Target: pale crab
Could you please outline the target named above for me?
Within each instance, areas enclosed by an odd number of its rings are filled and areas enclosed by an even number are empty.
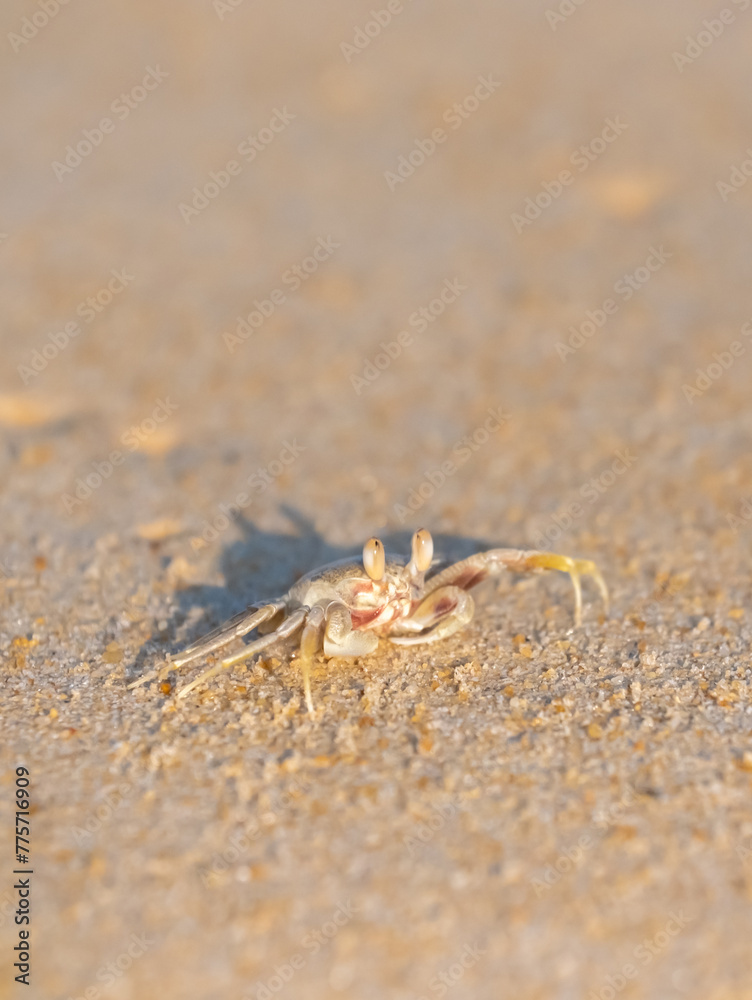
[[[582,610],[581,575],[593,577],[608,612],[608,590],[601,574],[594,562],[537,550],[493,549],[470,556],[425,577],[433,562],[433,538],[425,528],[414,533],[410,560],[386,554],[381,540],[372,537],[364,546],[361,566],[349,558],[328,564],[300,578],[284,596],[264,604],[254,604],[185,649],[160,670],[155,671],[129,686],[135,687],[166,672],[214,652],[257,628],[261,636],[217,663],[181,689],[177,696],[183,698],[208,678],[249,658],[280,640],[299,634],[300,664],[308,713],[314,715],[310,678],[311,661],[321,649],[326,658],[364,656],[375,651],[380,636],[403,646],[434,642],[454,634],[474,617],[474,601],[467,591],[491,575],[507,570],[518,572],[554,569],[569,573],[575,593],[575,626],[581,625]]]

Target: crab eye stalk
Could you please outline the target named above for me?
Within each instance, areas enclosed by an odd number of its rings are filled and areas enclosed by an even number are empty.
[[[432,536],[428,530],[421,528],[414,535],[412,541],[412,561],[418,572],[423,573],[428,570],[432,562],[434,549]]]
[[[379,539],[374,537],[368,540],[365,545],[363,551],[363,564],[366,572],[370,579],[375,582],[379,582],[383,579],[385,572],[385,552],[383,544]]]

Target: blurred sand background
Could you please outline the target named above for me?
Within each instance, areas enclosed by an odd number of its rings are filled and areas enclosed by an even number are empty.
[[[2,850],[0,997],[202,1000],[253,998],[604,1000],[740,1000],[752,997],[752,738],[750,734],[751,497],[749,288],[752,131],[749,58],[752,9],[697,3],[432,3],[374,4],[185,0],[179,4],[70,0],[46,20],[32,0],[7,0],[2,13],[0,477],[3,841],[11,831],[15,765],[32,770],[33,977],[30,989],[13,983],[12,849]],[[183,704],[154,685],[128,692],[126,684],[251,600],[276,596],[310,567],[359,548],[374,531],[402,550],[423,523],[452,554],[492,545],[539,546],[598,560],[613,592],[609,619],[586,582],[584,627],[572,629],[572,592],[566,577],[502,578],[478,592],[476,621],[436,648],[396,649],[315,672],[318,721],[309,721],[289,648],[215,680]],[[268,312],[245,339],[230,336],[257,301]],[[489,410],[505,414],[498,429],[481,434]],[[245,493],[251,500],[232,522],[224,514]],[[383,343],[400,347],[384,370]]]

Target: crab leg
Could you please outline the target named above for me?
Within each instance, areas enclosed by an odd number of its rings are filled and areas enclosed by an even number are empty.
[[[414,636],[390,635],[389,639],[392,643],[400,645],[414,645],[433,642],[453,634],[460,629],[472,619],[474,612],[474,603],[470,594],[458,587],[452,585],[437,588],[423,600],[409,618],[400,622],[400,627],[420,632]]]
[[[327,658],[340,657],[354,657],[368,654],[374,650],[378,644],[378,637],[375,633],[353,630],[350,613],[345,605],[337,601],[331,601],[325,610],[319,606],[313,607],[310,612],[301,638],[300,649],[300,663],[303,679],[306,704],[310,715],[315,715],[310,686],[310,668],[315,654],[323,648],[324,654]]]
[[[453,585],[467,590],[488,577],[504,570],[523,573],[546,569],[557,569],[569,574],[575,592],[575,626],[581,625],[582,613],[581,575],[591,576],[595,581],[608,612],[608,591],[604,580],[596,564],[589,560],[572,558],[554,553],[531,550],[494,549],[470,557],[446,568],[426,582],[426,591],[429,595],[443,586]]]
[[[177,667],[181,667],[192,660],[210,653],[226,645],[235,638],[243,637],[249,632],[270,619],[285,607],[284,602],[280,600],[272,602],[257,608],[253,606],[240,613],[189,646],[178,655],[172,658],[172,663]]]
[[[203,681],[232,666],[247,659],[281,639],[288,637],[298,630],[305,622],[310,609],[306,607],[302,607],[293,612],[276,630],[244,646],[243,650],[221,661],[202,674],[178,692],[177,697],[181,699]]]
[[[300,665],[303,679],[305,699],[309,715],[315,715],[311,692],[310,681],[310,670],[313,658],[321,647],[325,626],[325,613],[323,608],[317,605],[312,608],[307,617],[306,623],[301,637],[300,648]]]
[[[136,688],[162,675],[169,673],[173,668],[182,666],[194,659],[208,654],[226,645],[235,638],[244,636],[259,625],[269,620],[286,606],[283,601],[276,601],[259,607],[251,606],[238,614],[189,646],[166,664],[150,672],[128,686],[128,689]]]

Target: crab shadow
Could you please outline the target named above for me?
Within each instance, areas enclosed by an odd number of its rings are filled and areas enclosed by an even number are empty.
[[[139,650],[130,670],[131,679],[136,679],[153,664],[155,656],[172,654],[253,603],[267,601],[283,595],[303,575],[327,563],[349,557],[360,564],[363,550],[357,547],[333,545],[323,537],[310,519],[292,506],[281,504],[280,509],[295,530],[291,533],[264,531],[242,516],[236,517],[234,523],[243,536],[224,545],[219,557],[219,568],[225,581],[223,586],[205,584],[189,586],[176,592],[176,608],[163,631],[168,641],[160,641],[158,653],[152,639]],[[503,546],[503,541],[437,533],[433,535],[436,555],[435,566],[454,562],[485,549]],[[379,534],[387,553],[409,557],[413,527]],[[189,617],[191,622],[187,635],[182,627]]]

